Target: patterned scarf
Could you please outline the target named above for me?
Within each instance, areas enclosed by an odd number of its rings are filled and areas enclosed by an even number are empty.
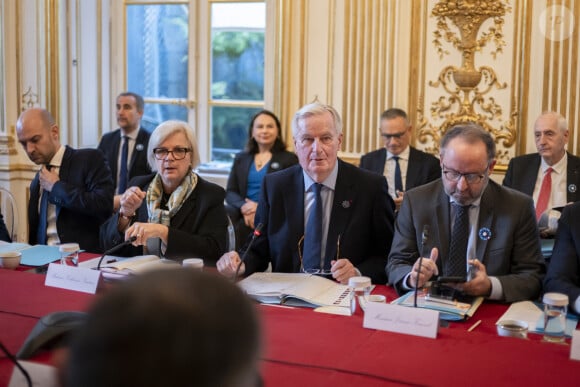
[[[156,174],[147,191],[146,200],[148,211],[148,223],[157,223],[169,226],[171,218],[178,212],[182,205],[196,187],[198,178],[192,170],[183,180],[181,184],[172,193],[167,202],[167,210],[161,209],[161,205],[163,194],[163,190],[162,181],[160,175]]]

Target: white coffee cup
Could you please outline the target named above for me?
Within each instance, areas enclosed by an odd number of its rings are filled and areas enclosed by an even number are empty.
[[[190,258],[188,259],[184,259],[182,262],[183,267],[196,269],[199,270],[203,270],[204,264],[204,263],[203,259],[199,258]]]
[[[0,253],[0,268],[9,269],[14,269],[18,267],[20,263],[21,259],[21,252],[17,251],[6,251],[8,252],[4,252]]]

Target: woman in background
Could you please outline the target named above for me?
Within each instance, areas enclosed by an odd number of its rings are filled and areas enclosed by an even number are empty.
[[[286,145],[282,139],[281,127],[280,122],[275,114],[267,110],[262,110],[253,116],[249,126],[248,139],[245,150],[237,154],[234,160],[227,184],[226,198],[228,213],[236,230],[236,248],[242,247],[248,235],[254,227],[254,218],[258,202],[262,181],[265,174],[281,170],[296,164],[298,160],[295,154],[286,150]]]
[[[167,121],[160,124],[151,135],[147,150],[149,163],[155,174],[135,177],[131,181],[128,188],[121,197],[120,210],[101,226],[100,234],[102,248],[106,250],[133,237],[137,239],[114,255],[129,256],[152,254],[176,260],[191,257],[198,257],[206,260],[206,265],[213,265],[226,249],[227,229],[228,222],[223,203],[225,195],[223,188],[202,179],[193,170],[199,162],[199,154],[197,144],[192,130],[186,122],[178,121]]]

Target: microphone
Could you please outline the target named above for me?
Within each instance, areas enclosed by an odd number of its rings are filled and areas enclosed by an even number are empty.
[[[419,273],[421,272],[422,262],[424,255],[424,249],[429,237],[430,226],[426,224],[423,227],[421,243],[420,254],[418,269],[416,282],[415,286],[414,297],[414,306],[416,309],[417,305],[418,287]]]
[[[250,241],[247,248],[241,258],[236,268],[236,270],[233,281],[236,282],[242,263],[244,263],[249,250],[250,250],[256,238],[261,235],[261,231],[263,227],[263,223],[259,223],[254,230]]]
[[[98,261],[97,270],[100,270],[100,268],[102,261],[106,255],[109,255],[119,250],[123,247],[129,245],[137,239],[137,236],[132,236],[132,237],[104,252]]]

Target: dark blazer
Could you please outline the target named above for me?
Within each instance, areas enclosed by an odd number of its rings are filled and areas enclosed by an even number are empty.
[[[223,204],[225,195],[224,189],[199,177],[194,190],[171,220],[168,233],[167,249],[165,253],[165,258],[180,259],[195,257],[203,258],[206,266],[213,265],[226,250],[227,230],[228,222]],[[117,230],[118,214],[114,214],[109,220],[102,225],[100,232],[101,245],[105,251],[125,241],[124,234]],[[131,179],[130,186],[137,186],[146,192],[155,174],[145,175]],[[114,254],[121,256],[135,256],[143,254],[143,247],[128,245]],[[137,211],[134,222],[148,222],[148,213],[146,199],[142,204]]]
[[[441,171],[439,159],[432,155],[410,146],[408,166],[405,184],[406,190],[428,183],[441,177]],[[387,155],[387,151],[384,147],[366,154],[361,157],[360,164],[361,168],[383,175]]]
[[[147,159],[147,149],[150,136],[150,133],[143,128],[140,128],[138,133],[128,169],[128,181],[136,176],[149,175],[151,172]],[[115,188],[117,182],[119,150],[121,142],[121,129],[116,129],[115,131],[107,133],[103,135],[97,149],[102,151],[109,165]]]
[[[244,151],[237,154],[234,160],[227,183],[226,198],[226,202],[239,210],[245,203],[245,199],[247,194],[247,187],[249,170],[253,161],[254,155],[246,151]],[[298,159],[294,153],[286,151],[278,152],[272,154],[272,158],[268,166],[267,173],[275,172],[281,170],[298,163]]]
[[[384,269],[392,239],[394,218],[392,201],[388,195],[385,179],[339,160],[338,165],[338,172],[327,240],[326,253],[326,262],[337,258],[337,242],[340,237],[340,257],[349,259],[362,274],[370,277],[374,283],[386,283]],[[246,259],[246,274],[265,270],[271,261],[273,272],[300,272],[300,260],[298,250],[298,242],[304,234],[304,184],[303,171],[299,164],[281,171],[268,175],[264,178],[255,223],[264,223],[263,232],[256,240]]]
[[[580,295],[580,203],[575,203],[565,207],[560,218],[556,236],[555,243],[544,284],[545,292],[558,292],[568,295],[570,304],[572,307]],[[579,310],[575,310],[576,314],[580,312]]]
[[[61,243],[75,242],[79,243],[81,249],[96,253],[100,252],[99,237],[99,227],[110,215],[113,210],[113,198],[114,190],[110,171],[103,155],[100,151],[93,149],[80,149],[76,150],[66,146],[59,172],[59,181],[55,183],[49,195],[49,203],[56,205],[58,235]],[[37,244],[37,233],[39,218],[39,209],[40,187],[38,173],[30,184],[30,199],[28,209],[29,231],[29,244]]]
[[[541,156],[537,153],[533,153],[515,157],[510,160],[506,174],[503,181],[503,185],[520,191],[532,197],[541,163]],[[580,200],[580,157],[567,153],[568,157],[567,174],[567,202],[575,202]]]
[[[488,229],[491,233],[490,240],[478,237],[476,247],[476,256],[485,266],[488,275],[497,277],[503,287],[504,301],[509,302],[537,298],[541,292],[543,275],[545,269],[540,244],[533,203],[530,197],[511,189],[503,187],[490,180],[481,198],[478,226],[478,230]],[[434,246],[439,250],[437,265],[441,274],[448,258],[450,231],[450,200],[443,187],[441,179],[406,192],[395,225],[395,234],[387,268],[390,283],[395,286],[400,293],[404,292],[402,281],[409,272],[419,256],[423,227],[427,224],[430,228],[430,235],[423,250],[426,257]]]

